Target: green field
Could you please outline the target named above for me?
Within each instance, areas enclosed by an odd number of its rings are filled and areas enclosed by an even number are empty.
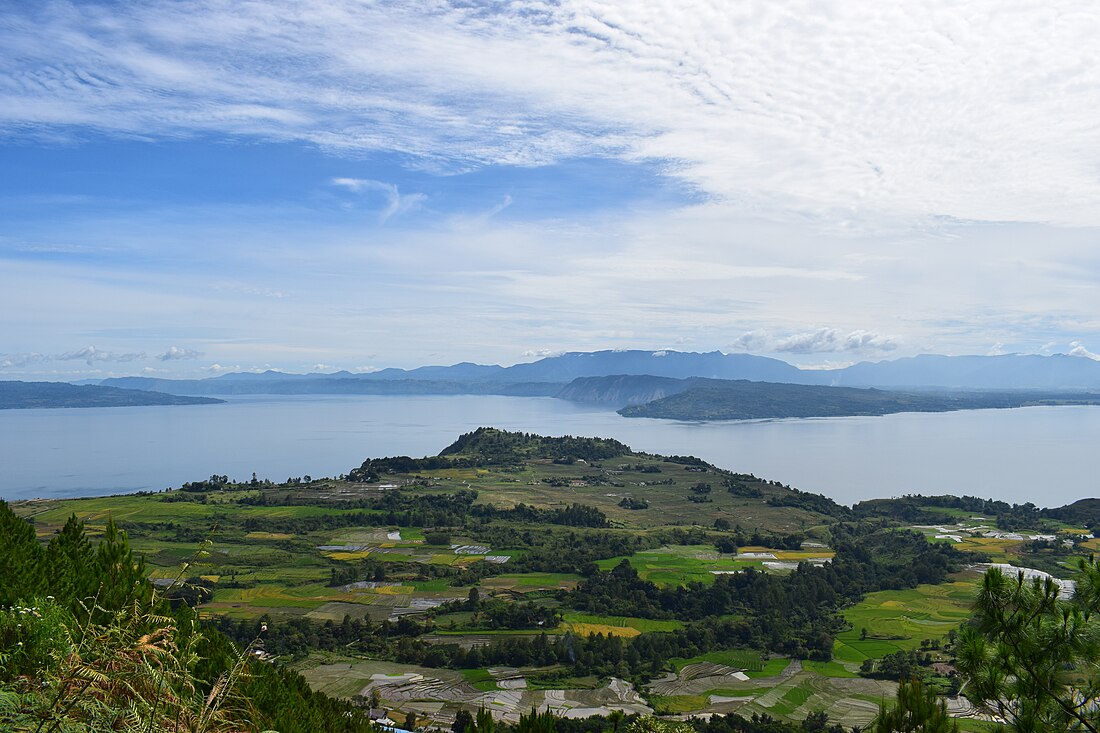
[[[957,580],[940,585],[922,585],[910,590],[885,591],[869,594],[864,600],[847,610],[844,615],[852,628],[837,635],[833,653],[837,660],[857,664],[868,658],[879,658],[897,651],[906,651],[919,648],[922,639],[942,640],[968,618],[977,586],[975,580]],[[861,638],[863,629],[867,629],[867,638]]]
[[[465,669],[463,670],[458,670],[464,679],[477,690],[486,691],[498,690],[498,685],[492,675],[486,669]]]
[[[789,716],[798,708],[805,704],[813,694],[813,690],[805,682],[803,684],[790,688],[780,699],[774,707],[774,711],[780,715]]]
[[[577,623],[631,628],[643,633],[672,631],[683,627],[683,622],[676,620],[661,620],[625,617],[606,616],[570,611],[563,614],[563,621],[570,623]]]

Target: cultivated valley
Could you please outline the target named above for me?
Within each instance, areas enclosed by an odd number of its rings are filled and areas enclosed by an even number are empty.
[[[692,457],[638,453],[613,439],[555,438],[479,428],[432,457],[369,458],[340,477],[232,480],[218,474],[168,491],[89,499],[25,501],[11,505],[42,543],[83,530],[95,542],[119,528],[145,564],[142,573],[178,607],[193,606],[206,629],[255,653],[252,665],[299,674],[312,689],[352,704],[360,717],[372,709],[405,726],[451,729],[462,716],[488,710],[501,724],[519,725],[533,709],[595,729],[621,715],[746,721],[744,730],[809,730],[811,725],[866,726],[902,682],[916,677],[943,696],[964,730],[987,730],[987,715],[959,692],[957,634],[969,619],[988,564],[1009,564],[1066,579],[1098,547],[1090,529],[1100,526],[1100,510],[1092,500],[1052,510],[970,498],[914,496],[863,502],[852,507],[760,477],[723,470]]]

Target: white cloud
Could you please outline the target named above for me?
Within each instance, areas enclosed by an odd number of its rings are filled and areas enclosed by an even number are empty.
[[[1100,354],[1089,351],[1080,341],[1074,341],[1070,343],[1071,348],[1067,355],[1088,358],[1094,360],[1100,360]]]
[[[521,356],[525,358],[535,358],[539,359],[559,355],[563,352],[541,347],[540,349],[529,349],[522,352]]]
[[[329,365],[322,363],[317,363],[312,365],[310,369],[311,372],[327,372],[335,368]]]
[[[240,365],[231,366],[223,365],[219,363],[214,363],[207,367],[205,370],[211,373],[217,375],[233,372],[239,372],[243,370]]]
[[[772,341],[767,332],[763,330],[753,330],[742,334],[736,338],[729,348],[733,351],[744,352],[763,352],[772,350]]]
[[[889,352],[898,348],[898,338],[864,330],[857,330],[845,333],[835,328],[819,328],[812,331],[800,332],[778,337],[770,334],[764,330],[755,330],[747,332],[736,338],[730,347],[732,351],[759,353],[786,353],[797,354]]]
[[[157,359],[161,361],[188,360],[196,359],[202,356],[202,352],[191,349],[183,348],[175,346],[171,346],[163,353],[158,355]]]
[[[89,367],[98,362],[129,362],[146,358],[146,353],[120,353],[101,350],[93,345],[76,350],[55,355],[49,358],[60,361],[83,360]]]
[[[335,186],[341,187],[356,193],[367,191],[379,192],[385,197],[386,204],[379,214],[380,220],[383,224],[393,217],[398,216],[420,208],[427,201],[427,196],[421,193],[401,194],[396,184],[367,179],[345,178],[335,178],[330,182]]]
[[[708,194],[752,210],[794,211],[813,220],[826,216],[842,228],[881,216],[920,220],[928,217],[1100,224],[1100,130],[1091,117],[1100,104],[1100,68],[1089,55],[1100,32],[1100,11],[1086,0],[1004,5],[1003,1],[882,3],[750,2],[621,3],[611,0],[521,1],[489,5],[442,2],[368,4],[344,0],[308,7],[286,0],[251,3],[216,0],[180,4],[163,1],[134,4],[35,2],[6,14],[0,61],[0,129],[7,135],[62,135],[85,129],[150,136],[221,134],[312,142],[339,151],[388,151],[440,170],[461,170],[492,163],[532,165],[583,155],[670,162],[667,169]]]
[[[0,354],[0,369],[21,368],[33,364],[47,360],[50,358],[40,353],[32,352],[27,353],[15,354]]]

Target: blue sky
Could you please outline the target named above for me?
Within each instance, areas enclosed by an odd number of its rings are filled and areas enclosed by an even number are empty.
[[[1100,13],[1092,3],[915,2],[896,9],[861,3],[782,2],[639,4],[596,1],[480,3],[236,2],[208,0],[190,3],[6,3],[0,14],[0,378],[71,379],[124,374],[203,376],[241,369],[371,369],[466,360],[508,364],[566,350],[613,348],[752,351],[815,367],[923,353],[1068,352],[1090,359],[1100,347],[1100,125],[1100,67],[1094,56]]]

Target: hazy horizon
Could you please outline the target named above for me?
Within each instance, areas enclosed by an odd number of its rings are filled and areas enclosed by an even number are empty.
[[[469,364],[491,367],[497,366],[505,368],[523,364],[531,364],[550,358],[576,354],[601,353],[591,352],[564,351],[533,356],[514,362],[492,364],[465,360],[449,361],[400,367],[391,365],[350,370],[317,365],[328,368],[322,369],[307,368],[301,371],[292,371],[267,365],[235,370],[220,370],[212,374],[208,370],[192,375],[171,376],[167,374],[152,374],[140,371],[127,372],[122,367],[117,373],[71,380],[73,381],[92,381],[120,377],[146,377],[168,379],[209,379],[227,375],[276,373],[291,375],[315,375],[322,376],[343,373],[355,375],[365,375],[390,370],[414,371],[419,368],[444,368]],[[791,360],[773,356],[767,357],[789,364],[802,371],[838,371],[855,364],[886,363],[909,359],[915,356],[947,356],[939,354],[922,353],[909,356],[891,356],[875,359],[868,359],[845,364],[800,365]],[[669,353],[698,354],[703,352],[689,352],[672,349],[608,349],[603,351],[617,353],[636,351],[643,354],[663,355]],[[1044,356],[1067,356],[1096,360],[1084,355],[1061,352],[1055,352]],[[714,350],[724,355],[763,356],[746,352],[725,352]],[[1012,353],[994,356],[1031,356],[1027,354]],[[953,356],[991,356],[987,354],[959,354]],[[70,381],[54,377],[38,381]],[[17,378],[5,375],[5,379]]]

